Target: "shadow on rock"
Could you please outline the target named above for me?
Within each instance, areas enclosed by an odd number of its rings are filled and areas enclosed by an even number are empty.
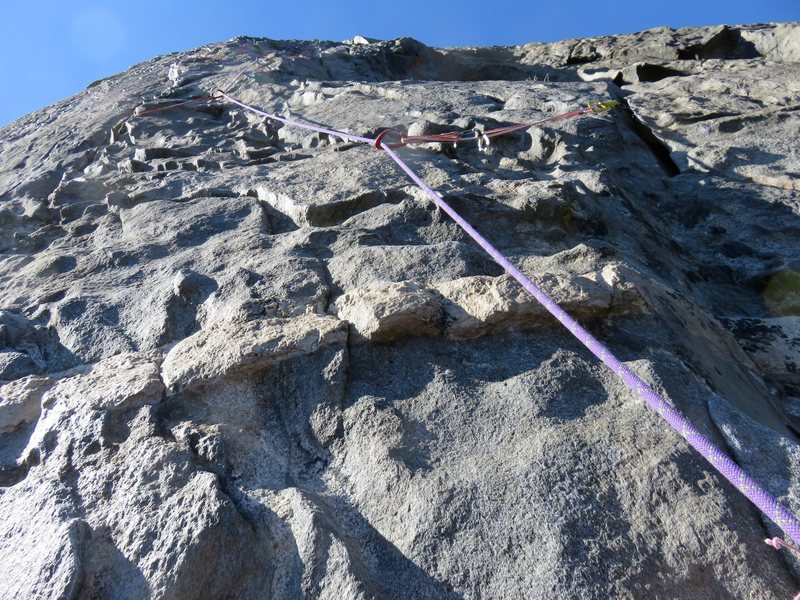
[[[57,333],[51,328],[39,326],[22,316],[6,310],[0,310],[0,381],[13,381],[29,375],[62,371],[78,365],[82,362],[60,343]]]

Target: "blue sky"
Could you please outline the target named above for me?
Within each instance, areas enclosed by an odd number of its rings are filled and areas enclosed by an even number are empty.
[[[552,0],[544,3],[533,0],[378,1],[296,0],[270,1],[222,0],[217,2],[177,0],[142,0],[111,2],[76,0],[19,0],[5,3],[0,24],[0,75],[5,93],[0,104],[0,125],[82,90],[88,84],[155,56],[244,35],[284,39],[326,39],[339,41],[358,35],[386,39],[408,35],[433,46],[512,44],[631,32],[662,25],[681,26],[800,20],[800,0],[723,1],[703,0],[666,0],[659,2],[619,0]]]

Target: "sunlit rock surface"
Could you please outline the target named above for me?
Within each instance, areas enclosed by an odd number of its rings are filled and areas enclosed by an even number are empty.
[[[602,100],[617,99],[623,107],[602,115],[555,122],[496,140],[491,146],[427,144],[399,150],[409,163],[482,233],[793,511],[800,509],[800,155],[800,26],[778,24],[672,30],[514,47],[433,49],[413,40],[290,43],[246,37],[154,59],[0,129],[0,588],[3,598],[789,598],[800,588],[798,564],[762,542],[779,532],[458,229],[379,150],[275,123],[219,100],[180,104],[228,85],[250,60],[259,59],[229,93],[260,108],[370,137],[387,128],[419,134],[532,121]]]

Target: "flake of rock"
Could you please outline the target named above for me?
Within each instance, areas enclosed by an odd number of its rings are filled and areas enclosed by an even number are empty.
[[[516,282],[509,275],[498,278],[473,277],[436,284],[435,289],[443,298],[447,336],[456,339],[466,339],[509,328],[521,328],[530,327],[547,319],[547,311]],[[555,274],[541,274],[534,277],[534,283],[552,297],[564,308],[585,315],[596,316],[609,308],[611,299],[610,290],[603,284],[598,285],[585,278],[565,276]]]
[[[342,322],[333,317],[316,315],[312,313],[292,319],[267,319],[239,322],[220,321],[177,344],[165,357],[162,371],[165,385],[171,390],[175,391],[210,382],[241,370],[263,368],[299,356],[310,354],[322,348],[343,344],[346,339],[346,328]]]
[[[337,316],[351,324],[354,342],[386,342],[411,335],[426,335],[434,337],[443,334],[444,316],[441,303],[431,291],[409,282],[386,284],[381,283],[369,284],[346,293],[336,302],[335,311]]]
[[[337,300],[333,309],[338,317],[349,322],[352,327],[354,342],[385,342],[411,336],[446,337],[450,339],[468,339],[514,328],[529,328],[547,321],[547,311],[508,275],[496,278],[482,276],[461,278],[431,285],[429,289],[410,282],[391,284],[368,284],[350,291]],[[611,290],[603,283],[597,283],[587,278],[546,274],[535,277],[535,283],[565,308],[581,316],[596,317],[607,312],[611,305]]]
[[[45,377],[29,376],[0,386],[0,434],[7,433],[13,430],[22,424],[34,422],[38,418],[41,411],[41,404],[42,396],[52,384],[52,379]]]

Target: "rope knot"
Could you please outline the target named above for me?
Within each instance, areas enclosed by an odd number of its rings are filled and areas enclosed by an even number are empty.
[[[789,543],[778,537],[764,539],[765,543],[773,547],[778,550],[782,548],[786,548],[800,554],[800,548],[797,547]]]
[[[390,148],[398,148],[406,145],[405,140],[406,134],[390,130],[384,130],[376,137],[373,144],[376,149],[382,149],[382,145],[384,144],[384,138],[387,136],[395,136],[396,141],[392,142],[385,142],[385,145]]]

